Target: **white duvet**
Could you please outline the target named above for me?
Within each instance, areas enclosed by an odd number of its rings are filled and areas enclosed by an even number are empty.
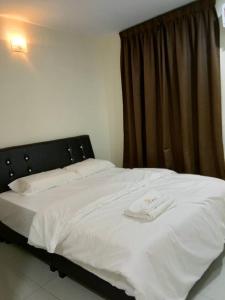
[[[93,272],[113,285],[125,290],[127,294],[133,296],[138,300],[184,300],[192,286],[202,275],[211,263],[223,251],[225,236],[225,182],[217,179],[191,175],[179,175],[170,171],[153,169],[121,170],[103,173],[96,181],[94,175],[87,180],[81,181],[74,190],[73,196],[51,205],[46,209],[37,213],[34,217],[29,236],[29,243],[37,247],[43,248],[52,253],[57,253]],[[133,202],[152,189],[161,191],[173,198],[176,204],[152,222],[147,222],[133,219],[124,215],[124,210]]]

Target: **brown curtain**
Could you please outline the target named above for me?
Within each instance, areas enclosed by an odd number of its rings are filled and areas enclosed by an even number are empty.
[[[121,64],[124,110],[124,167],[162,167],[174,169],[179,172],[192,173],[225,178],[224,158],[222,135],[220,76],[219,43],[219,23],[214,6],[216,1],[203,0],[195,2],[131,28],[120,33],[121,39]]]

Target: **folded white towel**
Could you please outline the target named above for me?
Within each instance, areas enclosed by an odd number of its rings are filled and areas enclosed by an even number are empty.
[[[134,202],[129,206],[129,208],[124,211],[124,214],[130,217],[136,218],[144,220],[151,221],[155,219],[174,205],[174,200],[169,196],[157,191],[152,191],[150,192]]]

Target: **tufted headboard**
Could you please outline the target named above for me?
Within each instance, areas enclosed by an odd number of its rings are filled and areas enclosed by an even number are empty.
[[[1,149],[0,150],[0,192],[8,191],[8,184],[14,180],[21,177],[66,166],[72,163],[78,162],[90,158],[94,158],[94,155],[90,139],[88,135],[80,136],[44,142]]]

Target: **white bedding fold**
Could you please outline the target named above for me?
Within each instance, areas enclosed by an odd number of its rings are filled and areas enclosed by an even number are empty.
[[[166,195],[155,190],[152,190],[139,199],[133,202],[128,208],[123,211],[126,216],[135,218],[148,221],[152,221],[171,208],[174,207],[175,204],[173,199],[171,199],[170,195]]]
[[[108,177],[101,177],[101,183],[96,184],[96,180],[88,181],[82,180],[74,192],[73,195],[61,201],[57,201],[48,209],[41,210],[35,216],[31,226],[28,240],[29,244],[46,250],[50,253],[54,253],[58,244],[64,240],[67,234],[69,229],[76,218],[85,215],[86,211],[97,209],[106,203],[114,201],[119,198],[133,192],[135,190],[139,189],[160,178],[175,172],[168,170],[160,170],[158,169],[149,171],[149,169],[136,169],[132,170],[120,169],[120,172]]]

